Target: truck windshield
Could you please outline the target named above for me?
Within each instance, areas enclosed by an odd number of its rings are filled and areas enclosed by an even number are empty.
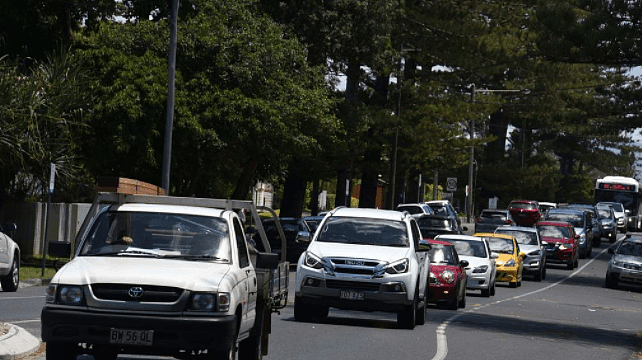
[[[179,214],[140,212],[107,211],[100,214],[92,226],[80,252],[81,256],[108,255],[124,255],[147,256],[181,258],[201,260],[210,259],[229,262],[231,258],[230,251],[230,241],[228,225],[224,219],[212,217]]]
[[[337,217],[331,217],[326,222],[320,232],[317,241],[350,244],[402,247],[409,247],[408,231],[404,222],[398,221],[376,219]]]

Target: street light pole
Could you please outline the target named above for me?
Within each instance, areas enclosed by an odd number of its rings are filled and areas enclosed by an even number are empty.
[[[468,184],[469,191],[467,195],[467,222],[470,223],[473,212],[472,208],[473,204],[473,175],[474,153],[474,146],[471,145],[470,157],[469,164],[469,173]],[[475,135],[474,134],[474,126],[475,128],[474,116],[472,116],[470,122],[470,139],[473,140]],[[471,104],[474,104],[475,100],[475,86],[473,83],[471,94]]]

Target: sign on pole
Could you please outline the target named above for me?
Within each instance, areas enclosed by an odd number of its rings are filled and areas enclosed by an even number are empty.
[[[55,163],[51,163],[50,166],[50,172],[49,189],[49,193],[53,193],[54,191],[55,177],[56,167]]]
[[[455,192],[457,189],[457,178],[451,177],[449,178],[447,178],[447,187],[446,191],[449,192]]]

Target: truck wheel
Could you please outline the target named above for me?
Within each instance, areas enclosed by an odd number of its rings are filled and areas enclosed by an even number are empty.
[[[236,360],[236,355],[238,348],[238,336],[239,326],[238,322],[234,330],[234,334],[232,343],[225,349],[210,349],[207,353],[212,352],[212,356],[207,359],[220,360]],[[237,310],[237,318],[240,317],[240,313]]]
[[[397,314],[397,321],[400,328],[409,329],[414,329],[416,325],[416,314],[417,310],[418,302],[417,298],[415,297],[412,304],[405,307],[405,309]]]
[[[14,257],[11,269],[9,273],[5,276],[0,278],[0,283],[4,292],[14,292],[18,289],[19,283],[19,263],[17,253]]]
[[[257,313],[255,326],[251,333],[250,337],[240,342],[238,352],[238,360],[260,360],[263,358],[262,349],[262,342],[264,326],[264,322],[263,318],[265,310],[261,310],[257,312]]]
[[[52,341],[46,342],[46,360],[72,360],[76,359],[77,353],[77,344],[64,342]]]

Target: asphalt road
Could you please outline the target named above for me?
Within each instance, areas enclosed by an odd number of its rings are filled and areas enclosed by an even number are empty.
[[[292,306],[288,306],[278,314],[273,314],[273,327],[267,359],[387,359],[391,358],[418,359],[489,359],[514,358],[540,360],[637,359],[636,353],[642,349],[642,287],[629,287],[612,290],[604,288],[604,277],[609,255],[605,252],[610,243],[603,242],[602,246],[594,249],[592,258],[580,260],[580,267],[571,271],[561,267],[549,267],[545,281],[535,282],[527,278],[519,288],[498,287],[495,297],[484,298],[476,291],[468,291],[467,308],[453,311],[432,307],[428,309],[426,324],[411,330],[398,329],[395,314],[351,312],[331,309],[328,318],[322,322],[302,323],[294,322]],[[21,288],[17,293],[0,293],[0,320],[17,324],[39,337],[40,333],[39,315],[44,299],[44,287]],[[91,356],[83,356],[78,360],[92,360]],[[45,359],[43,353],[33,359]],[[122,359],[135,358],[121,355]],[[292,273],[291,284],[295,281]]]

